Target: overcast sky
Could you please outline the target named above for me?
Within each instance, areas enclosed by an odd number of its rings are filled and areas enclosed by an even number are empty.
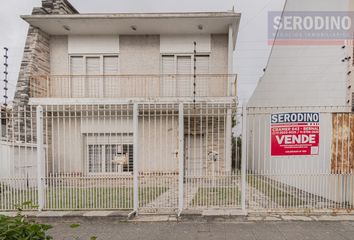
[[[87,13],[130,12],[147,12],[202,11],[223,11],[230,10],[234,6],[236,12],[242,13],[241,22],[234,62],[234,70],[238,75],[238,87],[239,99],[243,101],[247,100],[251,95],[255,87],[269,56],[270,48],[267,42],[267,15],[268,11],[277,11],[282,10],[285,0],[98,0],[72,0],[70,1],[79,12]],[[42,5],[40,0],[11,0],[2,5],[0,9],[0,27],[1,31],[0,40],[1,53],[3,53],[3,47],[7,46],[9,49],[9,98],[13,97],[23,51],[28,25],[18,15],[30,14],[33,7]],[[3,83],[1,80],[1,103],[3,100]],[[0,79],[4,79],[1,75]],[[0,61],[3,62],[1,57]]]

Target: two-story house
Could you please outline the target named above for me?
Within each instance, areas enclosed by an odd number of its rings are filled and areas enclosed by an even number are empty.
[[[21,16],[30,26],[14,102],[16,106],[27,105],[40,105],[46,107],[45,111],[51,120],[45,123],[47,151],[48,171],[63,173],[72,172],[89,174],[100,173],[128,172],[132,170],[133,152],[133,129],[132,110],[127,104],[137,102],[141,104],[139,123],[139,171],[153,172],[160,171],[178,171],[178,103],[185,102],[184,146],[185,144],[186,172],[197,174],[208,174],[211,170],[211,166],[208,162],[218,161],[216,172],[231,172],[231,117],[236,98],[236,78],[232,71],[234,49],[239,25],[240,14],[232,12],[188,13],[154,13],[80,14],[66,1],[43,1],[42,8],[35,8],[32,15]],[[122,167],[118,167],[120,159]]]
[[[6,157],[1,160],[6,166],[1,173],[1,183],[25,194],[24,198],[38,203],[41,209],[63,209],[110,208],[130,209],[134,207],[176,209],[177,203],[181,212],[184,197],[188,206],[210,206],[200,196],[214,194],[212,205],[223,206],[212,188],[218,180],[224,186],[235,183],[232,166],[232,138],[233,118],[236,112],[236,76],[233,72],[233,57],[240,18],[240,14],[231,11],[227,12],[81,14],[66,0],[42,0],[42,7],[34,8],[32,14],[21,17],[30,24],[12,110],[5,115],[3,136],[5,140],[0,143],[2,152]],[[225,199],[227,206],[239,207],[240,201],[234,185]],[[10,196],[0,209],[14,209],[13,192],[9,191]],[[201,187],[212,184],[210,188]],[[132,200],[134,191],[134,205]]]

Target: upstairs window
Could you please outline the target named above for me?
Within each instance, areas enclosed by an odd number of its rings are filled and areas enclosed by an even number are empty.
[[[191,54],[176,54],[174,55],[162,55],[161,66],[161,73],[163,76],[163,92],[164,96],[193,96],[193,86],[194,78],[193,80],[194,66],[194,56]],[[197,96],[207,96],[207,86],[209,80],[207,74],[209,74],[209,63],[210,59],[209,55],[197,55],[196,58],[196,93]]]
[[[108,76],[119,75],[119,60],[117,55],[86,55],[84,56],[70,56],[70,65],[71,81],[70,83],[71,97],[101,97],[105,91],[108,96],[111,94],[110,89],[113,89],[115,83],[111,81],[116,79]]]
[[[119,66],[118,55],[87,55],[83,56],[70,56],[70,67],[71,75],[117,75],[119,72]]]

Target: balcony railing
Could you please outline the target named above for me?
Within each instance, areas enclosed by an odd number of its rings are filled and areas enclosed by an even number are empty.
[[[172,97],[194,97],[194,81],[195,83],[195,97],[227,97],[236,95],[236,75],[220,74],[205,74],[193,76],[189,75],[168,74],[169,75],[90,75],[63,75],[37,76],[30,78],[30,97],[37,98],[149,98]]]

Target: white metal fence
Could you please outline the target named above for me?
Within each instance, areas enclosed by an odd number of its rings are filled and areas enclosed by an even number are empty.
[[[145,212],[180,212],[184,209],[232,208],[253,211],[297,211],[352,210],[354,202],[354,178],[353,174],[354,160],[354,117],[349,113],[332,113],[333,109],[320,108],[320,134],[319,153],[312,156],[297,156],[275,157],[271,155],[270,114],[286,111],[278,108],[236,108],[235,103],[135,103],[108,105],[55,105],[39,107],[32,106],[11,109],[1,112],[0,179],[0,210],[15,210],[17,204],[30,201],[40,209],[48,210],[107,209],[124,209]],[[297,112],[309,110],[302,108],[296,108]]]
[[[66,209],[133,209],[146,212],[169,211],[180,211],[185,208],[238,207],[240,202],[239,172],[232,170],[232,119],[235,113],[235,104],[168,104],[142,103],[136,104],[102,105],[54,105],[10,110],[2,115],[4,133],[2,147],[11,146],[12,154],[7,154],[1,161],[14,173],[6,175],[8,171],[4,170],[1,175],[1,209],[6,210],[15,209],[15,204],[19,204],[24,200],[31,201],[41,209],[61,210]],[[9,177],[19,178],[23,182],[19,183]],[[11,151],[6,149],[1,152]]]
[[[350,113],[341,113],[338,120],[338,114],[334,113],[336,109],[329,107],[312,108],[298,107],[296,108],[249,108],[247,119],[247,168],[248,208],[252,210],[266,209],[284,211],[299,210],[303,211],[339,209],[352,210],[354,203],[354,194],[353,155],[354,149],[350,139],[353,135],[354,128],[350,121],[344,122],[345,116],[349,119]],[[319,130],[319,145],[314,152],[309,154],[280,156],[272,155],[272,144],[276,144],[271,142],[271,115],[278,113],[312,113],[314,110],[319,116],[319,121],[316,126]],[[280,127],[291,128],[291,125],[286,125]],[[285,131],[284,136],[293,130]],[[343,126],[338,130],[338,123]]]
[[[15,209],[20,204],[26,202],[32,202],[32,205],[38,205],[37,167],[35,166],[37,165],[36,156],[38,151],[37,144],[37,137],[36,133],[37,129],[35,108],[31,107],[23,107],[25,108],[10,110],[1,108],[0,117],[1,117],[0,140],[0,209],[5,210]],[[24,208],[29,208],[31,207],[28,203]]]

